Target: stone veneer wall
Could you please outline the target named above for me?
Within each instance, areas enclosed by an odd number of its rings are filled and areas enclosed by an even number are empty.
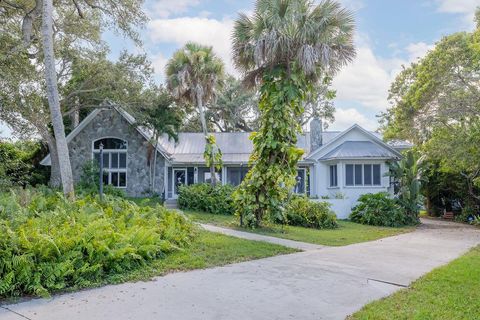
[[[89,123],[72,140],[69,144],[69,148],[73,174],[75,182],[79,182],[84,164],[88,161],[92,161],[92,155],[93,141],[106,137],[113,137],[122,139],[128,141],[127,158],[127,186],[126,191],[129,196],[136,197],[145,196],[149,188],[149,168],[147,164],[147,159],[148,141],[113,108],[102,109],[98,115]],[[160,153],[157,156],[157,163],[155,187],[156,193],[162,194],[164,186],[164,174],[165,160]]]

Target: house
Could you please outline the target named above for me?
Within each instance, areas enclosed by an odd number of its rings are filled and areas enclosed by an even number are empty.
[[[179,185],[209,182],[211,178],[209,169],[205,165],[203,157],[205,141],[202,133],[180,133],[178,143],[162,136],[155,151],[148,131],[135,125],[135,119],[122,109],[112,105],[106,105],[89,114],[67,137],[74,179],[79,182],[83,165],[94,159],[99,159],[100,144],[103,145],[105,175],[104,182],[125,190],[129,196],[137,197],[145,195],[149,192],[153,162],[153,151],[157,152],[155,176],[155,193],[164,195],[165,199],[174,199],[178,197],[178,189]],[[356,124],[344,131],[323,131],[320,119],[313,119],[310,125],[310,131],[298,137],[298,146],[306,151],[298,166],[297,184],[293,191],[315,198],[338,198],[349,199],[347,205],[352,205],[363,193],[392,192],[390,178],[384,174],[388,171],[387,162],[401,158],[401,151],[411,146],[407,143],[398,140],[391,144],[383,142],[378,133],[368,131]],[[253,148],[248,133],[240,132],[232,133],[214,133],[217,142],[223,154],[223,165],[216,178],[224,184],[239,185],[248,171],[248,160]],[[50,166],[50,159],[48,155],[41,163]]]

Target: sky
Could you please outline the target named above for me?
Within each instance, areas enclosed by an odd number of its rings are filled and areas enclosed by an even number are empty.
[[[388,107],[387,99],[389,86],[402,67],[425,55],[443,36],[459,31],[470,31],[474,29],[473,17],[476,6],[480,4],[480,0],[339,0],[342,4],[354,13],[356,24],[355,39],[357,54],[355,60],[339,72],[334,79],[333,87],[337,91],[335,121],[328,129],[335,130],[343,130],[356,123],[370,130],[378,129],[378,120],[376,116]],[[187,42],[191,41],[213,46],[215,52],[222,58],[226,65],[226,71],[236,76],[240,76],[233,66],[231,59],[231,35],[234,21],[240,12],[252,13],[255,0],[146,0],[144,7],[150,19],[145,28],[140,31],[143,42],[143,48],[136,48],[132,42],[110,32],[105,33],[103,37],[111,47],[110,59],[115,60],[123,49],[146,53],[155,68],[155,78],[158,83],[162,83],[164,79],[164,66],[173,53]],[[9,136],[9,129],[0,125],[1,136]]]

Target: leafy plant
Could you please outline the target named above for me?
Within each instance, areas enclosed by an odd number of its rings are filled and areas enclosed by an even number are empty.
[[[193,184],[195,185],[181,186],[180,185],[178,203],[180,208],[203,211],[214,214],[233,215],[235,211],[235,207],[232,195],[235,189],[232,185],[217,185],[213,186],[209,184]]]
[[[406,225],[410,225],[418,223],[418,218],[405,214],[404,209],[400,206],[396,200],[391,198],[389,194],[384,192],[373,194],[364,194],[358,199],[359,204],[354,207],[350,215],[351,220],[358,223],[377,226],[398,227]]]
[[[286,216],[286,224],[311,228],[322,229],[333,229],[338,227],[335,213],[330,208],[330,204],[326,202],[311,201],[306,196],[294,196],[288,203],[285,208]]]
[[[196,233],[194,226],[182,215],[158,205],[141,207],[125,199],[108,196],[101,202],[94,196],[81,196],[71,202],[58,193],[48,190],[13,190],[9,193],[0,193],[0,297],[31,295],[47,296],[50,292],[72,287],[81,288],[100,281],[105,277],[129,271],[157,259],[161,259],[167,255],[189,245]]]
[[[295,184],[296,168],[297,162],[301,159],[303,151],[296,147],[297,137],[302,130],[299,122],[305,110],[305,103],[319,82],[333,76],[342,66],[351,61],[355,54],[353,43],[353,19],[351,13],[343,8],[335,1],[324,1],[317,5],[310,1],[296,0],[289,1],[277,0],[257,0],[253,17],[242,14],[235,23],[233,37],[233,51],[234,61],[239,70],[245,74],[244,82],[252,86],[260,85],[259,118],[259,130],[251,135],[254,148],[250,160],[251,168],[235,195],[239,214],[250,228],[258,226],[266,216],[273,220],[282,219],[282,205],[288,197],[288,190]]]

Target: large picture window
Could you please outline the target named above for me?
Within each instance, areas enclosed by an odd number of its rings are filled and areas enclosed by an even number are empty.
[[[93,142],[93,155],[96,162],[100,165],[100,145],[103,144],[103,164],[104,172],[103,182],[106,184],[121,188],[126,188],[127,184],[127,142],[124,140],[116,138],[103,138]]]
[[[345,169],[345,186],[381,186],[381,168],[380,164],[346,164]]]

